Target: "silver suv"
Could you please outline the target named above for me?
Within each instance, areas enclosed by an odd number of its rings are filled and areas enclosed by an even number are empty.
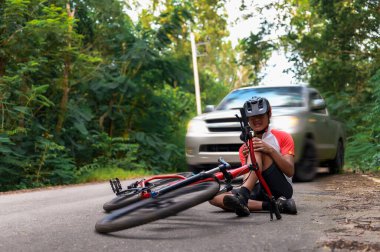
[[[260,96],[268,99],[272,107],[272,117],[269,124],[274,128],[285,131],[291,134],[295,143],[295,155],[296,169],[294,178],[299,181],[309,181],[314,178],[318,165],[330,167],[330,173],[338,173],[343,166],[344,155],[345,134],[341,123],[329,117],[325,102],[316,89],[303,86],[296,86],[266,86],[241,88],[232,91],[215,107],[211,105],[206,107],[206,113],[193,118],[189,123],[186,138],[186,156],[189,169],[195,173],[216,166],[218,157],[222,157],[233,166],[240,166],[238,150],[242,143],[239,137],[241,132],[239,122],[235,115],[240,115],[239,109],[243,106],[244,102],[254,96]]]

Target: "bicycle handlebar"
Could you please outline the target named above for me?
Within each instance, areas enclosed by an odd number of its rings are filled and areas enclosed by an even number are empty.
[[[221,157],[217,159],[219,160],[217,161],[221,164],[217,167],[222,168],[224,168],[228,170],[229,168],[230,170],[231,166],[228,162],[224,161],[225,160]]]

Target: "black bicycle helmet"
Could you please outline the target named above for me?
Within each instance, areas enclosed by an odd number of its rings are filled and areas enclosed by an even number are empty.
[[[246,118],[258,115],[262,115],[266,113],[269,113],[269,117],[271,114],[271,107],[268,100],[267,99],[262,97],[258,97],[254,96],[249,100],[244,103],[244,110]]]

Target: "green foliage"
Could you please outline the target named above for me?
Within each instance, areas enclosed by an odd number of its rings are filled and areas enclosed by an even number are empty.
[[[175,88],[165,85],[163,89],[152,92],[147,91],[146,95],[150,98],[142,100],[136,108],[139,112],[140,117],[138,122],[136,122],[136,128],[143,130],[134,132],[131,137],[141,146],[138,156],[140,160],[144,160],[145,164],[154,172],[158,172],[160,168],[168,171],[183,170],[186,162],[183,155],[185,134],[185,124],[190,118],[191,112],[188,108],[194,108],[194,96],[181,90],[180,88]]]
[[[202,83],[201,98],[203,107],[206,105],[215,105],[219,103],[225,95],[227,95],[230,90],[230,89],[229,85],[216,81],[212,78],[212,73],[206,72],[200,76],[200,82]],[[202,90],[206,90],[208,92],[202,92]]]
[[[253,84],[258,84],[260,80],[258,76],[263,67],[265,62],[269,59],[272,54],[272,51],[277,47],[272,43],[264,40],[264,35],[268,33],[266,31],[264,28],[256,34],[251,33],[249,37],[245,38],[240,41],[240,46],[243,52],[244,52],[244,56],[241,60],[241,65],[248,66],[250,70],[250,74],[248,78]]]
[[[20,189],[40,186],[44,185],[65,184],[76,182],[76,169],[74,160],[69,157],[65,147],[60,145],[53,141],[49,135],[42,136],[35,136],[31,137],[33,133],[21,128],[15,130],[2,133],[0,139],[1,143],[0,154],[1,157],[0,162],[0,191],[12,189]]]
[[[237,65],[231,44],[224,40],[228,34],[224,1],[151,1],[156,5],[151,9],[143,10],[139,22],[134,24],[124,10],[133,6],[118,0],[99,1],[95,0],[70,1],[18,0],[0,0],[0,191],[7,190],[88,181],[106,174],[123,176],[131,172],[173,172],[185,169],[184,142],[187,122],[195,113],[195,104],[191,55],[189,35],[191,23],[198,42],[206,42],[205,46],[198,49],[207,56],[198,58],[201,80],[202,104],[214,104],[233,87],[236,80]]]
[[[15,144],[10,138],[8,134],[1,133],[0,138],[0,154],[1,158],[0,159],[0,191],[4,191],[13,188],[14,184],[18,184],[20,175],[23,171],[23,166],[27,165],[27,162],[23,162],[22,155],[16,153],[13,149],[15,148]]]
[[[181,153],[177,145],[169,143],[162,139],[162,135],[158,134],[141,132],[137,132],[132,135],[132,138],[141,146],[138,154],[137,152],[137,158],[143,162],[144,166],[151,171],[155,173],[165,170],[166,171],[175,171],[178,169],[172,161],[181,156]]]
[[[310,85],[319,89],[327,99],[331,114],[345,122],[348,136],[346,159],[347,165],[357,170],[374,170],[379,169],[379,131],[377,119],[379,115],[379,103],[380,95],[379,91],[380,47],[379,33],[380,17],[376,1],[365,1],[361,0],[347,1],[286,1],[278,7],[289,8],[284,18],[290,20],[290,27],[288,27],[288,34],[281,39],[293,55],[292,59],[298,67],[298,73],[308,78]]]
[[[138,144],[131,143],[127,138],[119,137],[109,137],[106,133],[96,133],[91,136],[90,144],[90,148],[93,152],[92,156],[94,160],[87,166],[105,167],[108,165],[122,167],[125,169],[134,169],[143,167],[138,162],[136,155],[139,147]]]
[[[144,169],[139,169],[129,170],[121,169],[123,168],[108,166],[110,167],[93,169],[81,176],[77,181],[81,183],[90,182],[105,181],[111,179],[109,178],[129,179],[145,177],[153,174],[150,173],[150,172]]]
[[[360,118],[355,120],[360,122],[353,126],[354,132],[350,138],[347,148],[347,160],[353,169],[365,171],[372,170],[380,170],[380,127],[378,123],[378,119],[380,115],[380,70],[370,79],[368,87],[371,94],[368,95],[367,110],[362,110],[359,112]]]

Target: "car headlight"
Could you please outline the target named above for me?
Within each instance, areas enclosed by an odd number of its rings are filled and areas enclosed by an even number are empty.
[[[208,132],[208,130],[206,124],[203,120],[191,120],[188,125],[187,130],[188,133],[203,133]]]
[[[286,131],[295,128],[299,123],[299,118],[294,116],[281,116],[273,118],[273,123],[275,128],[277,129]]]

